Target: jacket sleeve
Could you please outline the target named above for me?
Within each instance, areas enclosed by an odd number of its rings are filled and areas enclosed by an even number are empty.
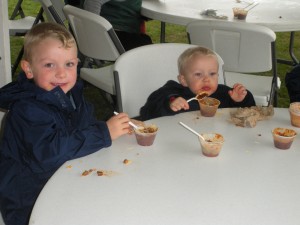
[[[287,73],[285,78],[286,88],[287,88],[290,100],[290,102],[299,102],[300,100],[300,64],[299,64],[291,70],[291,71]]]
[[[99,15],[100,15],[101,9],[102,9],[102,5],[106,4],[104,3],[111,1],[109,0],[85,0],[83,6],[84,9],[91,12],[96,14]]]
[[[218,87],[217,91],[213,94],[210,96],[219,99],[221,103],[219,107],[221,108],[225,108],[244,107],[248,107],[255,106],[256,104],[254,98],[252,94],[249,90],[247,90],[247,94],[244,99],[244,100],[240,102],[236,102],[233,100],[231,98],[228,92],[230,90],[232,90],[232,88],[228,87],[229,86],[219,84]]]
[[[70,120],[65,120],[60,113],[55,110],[46,110],[33,104],[31,105],[19,105],[9,112],[7,119],[5,130],[5,137],[11,137],[4,140],[6,144],[10,157],[12,154],[14,158],[29,167],[35,172],[46,172],[57,168],[62,165],[65,161],[90,154],[100,149],[111,145],[111,138],[106,123],[97,121],[91,117],[89,110],[85,110],[81,116],[85,123],[79,121],[77,126]]]
[[[148,98],[146,103],[140,110],[140,115],[139,119],[143,121],[148,120],[154,118],[177,114],[171,110],[169,105],[170,101],[173,97],[178,97],[182,89],[180,85],[174,81],[168,81],[165,85],[152,93]]]

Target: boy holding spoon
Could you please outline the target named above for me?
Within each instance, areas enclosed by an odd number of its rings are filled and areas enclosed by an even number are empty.
[[[111,145],[113,140],[129,132],[129,119],[127,114],[121,113],[111,118],[107,121],[97,121],[93,115],[92,106],[86,102],[83,96],[83,84],[77,81],[77,66],[78,62],[76,42],[71,33],[59,24],[45,22],[35,26],[26,34],[24,42],[24,58],[20,64],[24,72],[19,76],[18,81],[10,83],[0,89],[0,108],[8,110],[5,120],[5,124],[0,145],[0,210],[6,225],[27,225],[32,208],[40,192],[48,180],[66,161],[88,155]]]
[[[218,72],[219,66],[217,57],[215,53],[207,48],[199,47],[196,47],[185,50],[179,57],[178,62],[179,75],[177,76],[179,83],[172,80],[168,81],[165,85],[152,93],[149,97],[146,103],[140,110],[140,120],[146,120],[158,117],[177,114],[182,112],[199,110],[199,105],[197,101],[192,101],[188,102],[188,100],[195,97],[198,93],[205,92],[211,97],[218,99],[221,103],[219,107],[221,108],[242,107],[248,107],[255,106],[255,102],[252,94],[241,84],[237,83],[231,88],[222,84],[218,84]]]

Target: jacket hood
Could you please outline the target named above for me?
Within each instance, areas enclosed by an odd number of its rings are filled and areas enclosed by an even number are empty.
[[[27,78],[24,72],[21,72],[17,80],[8,84],[4,86],[0,89],[0,108],[7,110],[9,110],[13,104],[18,101],[25,100],[31,98],[35,98],[37,101],[46,102],[68,111],[74,110],[74,107],[73,107],[69,97],[64,93],[60,87],[57,87],[50,91],[47,91],[35,85],[33,80]],[[82,87],[80,92],[77,88],[77,91],[72,91],[74,88],[71,91],[74,98],[78,99],[82,93]],[[76,86],[82,86],[77,81]]]

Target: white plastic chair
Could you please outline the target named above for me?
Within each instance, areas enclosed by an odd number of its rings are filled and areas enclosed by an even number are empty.
[[[126,112],[131,118],[138,116],[140,108],[145,104],[147,99],[151,93],[163,85],[169,80],[177,80],[178,71],[177,62],[179,55],[188,48],[195,47],[194,45],[179,43],[162,43],[158,44],[154,44],[140,47],[128,51],[119,57],[115,63],[114,70],[115,83],[116,87],[117,101],[118,105],[117,106],[119,112]],[[223,70],[223,61],[219,56],[219,83],[224,83]]]
[[[266,105],[272,104],[277,105],[277,90],[280,86],[280,81],[277,75],[275,44],[276,36],[273,31],[266,27],[248,23],[222,21],[216,20],[200,20],[198,21],[194,21],[187,25],[187,31],[190,43],[207,47],[218,53],[224,61],[224,68],[226,80],[226,85],[231,86],[237,82],[244,84],[248,90],[250,90],[254,96],[257,105],[268,106]],[[272,76],[266,76],[254,75],[250,73],[259,73],[267,71],[272,71]]]
[[[5,225],[3,220],[2,217],[1,212],[0,211],[0,225]]]
[[[28,30],[30,30],[34,24],[36,18],[31,16],[24,16],[26,17],[14,20],[9,19],[8,21],[8,25],[9,31],[10,36],[24,36]]]
[[[80,77],[84,80],[90,83],[111,95],[116,95],[113,73],[113,64],[120,55],[125,52],[123,47],[111,25],[108,21],[99,15],[74,7],[70,5],[66,5],[63,9],[68,20],[77,42],[79,50],[84,56],[94,59],[112,62],[108,65],[97,68],[81,68],[80,73]]]
[[[41,4],[47,17],[48,21],[55,22],[64,25],[64,23],[66,20],[66,18],[63,11],[64,4],[63,0],[39,0],[39,1]]]
[[[43,10],[41,9],[40,8],[39,12],[36,17],[29,16],[25,16],[25,15],[22,8],[22,4],[23,0],[19,0],[16,4],[15,8],[9,20],[8,21],[8,27],[10,36],[24,36],[33,26],[41,21],[43,21],[43,17],[42,16]],[[22,47],[12,67],[12,76],[15,73],[23,56],[24,50],[24,48]],[[19,14],[21,18],[16,19],[16,18]]]
[[[26,32],[30,30],[34,24],[38,22],[40,18],[39,17],[37,22],[36,19],[38,18],[31,16],[26,16],[23,11],[22,6],[23,0],[18,0],[18,1],[16,4],[14,11],[13,11],[11,16],[8,21],[8,25],[9,31],[10,36],[23,36],[27,33]],[[16,18],[19,14],[20,16],[20,18],[16,19]]]
[[[7,112],[8,111],[4,111],[6,110],[0,108],[0,138],[2,137],[3,129],[4,123],[3,125],[4,118]],[[5,225],[2,217],[1,210],[0,213],[0,225]]]

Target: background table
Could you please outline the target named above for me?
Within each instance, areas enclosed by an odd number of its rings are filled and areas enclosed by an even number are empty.
[[[291,32],[290,49],[290,54],[295,64],[298,62],[293,52],[294,35],[294,31],[300,31],[300,1],[296,0],[258,0],[259,5],[258,5],[249,12],[246,20],[239,20],[234,18],[232,10],[233,7],[244,7],[248,5],[244,2],[253,2],[252,0],[242,1],[238,3],[234,0],[177,0],[143,0],[142,9],[141,14],[152,19],[162,21],[162,32],[161,41],[164,42],[164,23],[169,23],[186,26],[190,22],[197,20],[209,20],[214,18],[201,15],[201,12],[207,9],[216,9],[218,15],[224,15],[228,16],[228,21],[235,21],[245,23],[254,23],[268,27],[275,32]],[[288,61],[282,60],[280,62],[286,62]]]
[[[85,157],[67,162],[61,167],[49,181],[38,198],[31,217],[30,224],[47,225],[59,224],[64,225],[80,225],[84,224],[93,225],[103,224],[110,225],[150,225],[157,224],[170,225],[179,224],[232,225],[236,224],[251,225],[255,224],[266,225],[291,225],[300,224],[300,162],[300,136],[297,136],[290,150],[279,150],[274,147],[271,134],[271,129],[278,126],[290,127],[288,109],[276,109],[275,115],[272,119],[265,121],[260,121],[255,128],[246,128],[238,127],[228,122],[229,114],[229,109],[221,109],[214,118],[206,118],[199,116],[198,112],[183,113],[176,116],[159,118],[151,121],[159,126],[159,132],[153,146],[147,147],[138,146],[134,136],[126,135],[115,141],[111,147]],[[206,157],[201,154],[198,137],[178,124],[180,120],[197,131],[202,132],[214,131],[223,134],[225,141],[221,154],[215,158]],[[109,176],[97,176],[95,172],[87,176],[81,176],[82,171],[92,169],[111,171]],[[122,162],[125,158],[133,161],[127,165]]]

